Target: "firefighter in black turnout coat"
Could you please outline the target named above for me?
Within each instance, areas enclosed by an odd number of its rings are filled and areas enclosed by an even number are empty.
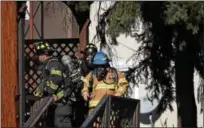
[[[54,123],[55,127],[56,127],[63,128],[61,127],[71,128],[72,126],[72,107],[70,102],[69,101],[69,94],[64,90],[65,86],[63,78],[63,73],[65,69],[64,68],[57,58],[52,57],[51,53],[52,54],[54,50],[45,42],[41,42],[36,44],[37,59],[42,65],[42,81],[40,85],[35,92],[33,95],[43,97],[41,96],[51,95],[53,98],[55,102],[56,106],[56,108],[54,112]]]
[[[88,43],[85,49],[84,54],[81,65],[82,72],[83,76],[89,75],[87,74],[94,69],[94,67],[92,63],[92,59],[93,57],[97,52],[97,47],[93,44],[90,43],[89,45]]]
[[[88,102],[84,101],[83,97],[81,95],[81,91],[83,84],[82,84],[81,88],[79,90],[76,95],[77,95],[77,102],[75,102],[74,106],[74,110],[75,114],[73,115],[75,115],[74,124],[75,127],[80,127],[85,120],[85,119],[88,115]],[[85,76],[89,74],[88,73],[94,69],[94,66],[92,64],[92,58],[97,52],[97,47],[93,44],[89,43],[88,45],[87,43],[85,50],[83,52],[83,57],[80,61],[79,64],[80,62],[81,75],[85,77]]]

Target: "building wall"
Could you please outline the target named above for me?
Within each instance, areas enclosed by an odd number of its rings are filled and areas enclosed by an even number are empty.
[[[103,49],[104,52],[106,52],[115,64],[115,67],[120,69],[121,64],[124,65],[131,67],[133,65],[137,64],[138,61],[135,62],[135,60],[131,59],[131,57],[139,47],[140,45],[135,39],[129,36],[126,36],[122,34],[116,39],[119,43],[119,45],[115,46],[110,46],[110,48]],[[154,112],[153,117],[155,121],[154,126],[157,127],[166,127],[164,126],[173,127],[177,127],[177,109],[175,101],[172,105],[173,105],[174,111],[170,113],[170,110],[166,110],[163,114],[159,115],[155,113]],[[96,37],[95,39],[96,32],[96,28],[98,19],[98,15],[97,14],[98,12],[99,2],[94,2],[91,6],[90,16],[91,22],[91,23],[89,27],[89,42],[91,43],[95,43],[99,49],[99,42]],[[132,98],[137,98],[135,99],[141,98],[142,93],[145,93],[142,91],[145,85],[141,84],[140,83],[139,88],[135,86],[133,89],[134,90],[136,94],[132,95]],[[141,115],[140,122],[140,126],[143,127],[149,127],[152,125],[147,121],[149,117],[147,116],[142,116],[142,113]],[[200,104],[197,103],[197,101],[196,100],[198,110],[198,125],[199,127],[203,126],[203,117],[201,113],[200,115]],[[195,86],[195,96],[197,100],[197,89],[199,82],[199,80],[198,75],[195,74],[194,82]],[[110,6],[111,2],[103,2],[103,3],[101,7],[102,9],[106,9]],[[138,27],[138,32],[139,34],[142,30],[142,24],[141,21]],[[98,13],[102,14],[103,10]],[[138,96],[137,92],[138,93],[140,94]],[[112,53],[109,52],[112,51]],[[140,107],[145,107],[143,106],[142,106]]]
[[[55,1],[44,1],[44,9],[43,7],[44,13],[44,37],[45,39],[62,38],[78,38],[79,36],[79,28],[77,23],[70,9],[64,3]],[[38,9],[38,6],[40,2],[38,1],[34,1],[30,2],[31,1],[27,2],[27,6],[28,5],[32,4],[32,9],[29,5],[28,12],[26,17],[26,21],[25,30],[26,31],[28,27],[29,27],[28,32],[25,36],[26,39],[30,39],[31,37],[31,30],[34,30],[33,31],[33,39],[40,39],[41,31],[41,7],[40,5]],[[32,22],[30,19],[32,19],[31,13],[32,15],[33,13],[33,22],[35,25],[34,27],[33,25],[32,29],[29,26]],[[36,32],[35,26],[36,26],[37,30]],[[39,32],[39,36],[37,32],[38,30]],[[36,15],[35,13],[36,11]]]

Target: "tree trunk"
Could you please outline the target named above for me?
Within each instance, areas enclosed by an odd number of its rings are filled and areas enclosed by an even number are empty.
[[[192,51],[193,47],[193,45],[192,47],[193,42],[187,42],[188,45],[185,47],[183,51],[178,51],[176,55],[175,67],[176,71],[176,95],[178,114],[178,127],[197,127],[197,111],[194,94],[194,84],[193,80],[194,72],[194,52]],[[179,47],[176,48],[179,49]]]
[[[2,33],[2,49],[1,47],[2,53],[2,77],[2,82],[1,87],[2,91],[1,98],[2,96],[1,106],[2,110],[1,117],[1,127],[17,127],[16,120],[16,113],[15,109],[16,109],[15,99],[15,95],[17,87],[17,36],[17,16],[16,1],[11,1],[7,2],[3,1],[5,2],[1,2],[1,6],[2,24],[2,29],[1,27]]]

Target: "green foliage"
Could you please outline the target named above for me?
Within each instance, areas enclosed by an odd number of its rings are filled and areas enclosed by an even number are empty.
[[[140,15],[139,10],[140,12],[140,7],[138,3],[139,2],[133,1],[125,2],[119,1],[121,2],[118,2],[115,8],[111,11],[110,15],[108,15],[109,23],[108,32],[112,37],[116,37],[119,36],[120,33],[124,33],[128,34],[131,33],[132,28],[134,28],[136,27],[135,23],[136,21],[136,17],[138,17]]]
[[[158,95],[162,94],[162,97],[160,101],[159,108],[160,111],[164,111],[168,106],[172,111],[173,109],[171,105],[172,103],[175,99],[174,94],[173,81],[174,67],[171,66],[171,60],[173,59],[173,55],[172,36],[173,31],[171,27],[165,25],[164,20],[164,7],[164,3],[162,2],[145,2],[141,4],[141,15],[144,23],[147,27],[144,32],[144,33],[145,34],[140,36],[144,39],[142,41],[142,45],[137,52],[139,52],[143,51],[141,55],[146,57],[139,63],[141,64],[137,66],[136,73],[140,69],[142,73],[137,75],[139,76],[143,74],[145,74],[143,78],[147,79],[151,77],[151,81],[148,85],[148,89],[155,91],[151,98],[158,98]],[[149,68],[149,71],[145,70]]]
[[[77,22],[79,26],[79,31],[81,31],[85,22],[86,22],[89,17],[90,10],[90,6],[92,2],[93,4],[93,1],[64,1],[64,2],[71,10],[73,15],[74,15]]]
[[[192,30],[193,35],[194,34],[198,33],[199,29],[199,25],[203,22],[204,18],[204,5],[197,1],[193,1],[195,2],[167,2],[166,4],[165,17],[165,21],[168,25],[183,24],[185,25],[187,30]]]
[[[136,61],[140,55],[145,57],[139,64],[135,69],[137,73],[136,77],[140,82],[145,80],[140,78],[151,79],[152,82],[148,85],[148,89],[154,90],[153,98],[158,98],[158,94],[162,93],[162,98],[160,102],[160,110],[163,111],[168,107],[172,110],[171,104],[175,99],[174,95],[173,80],[175,73],[175,67],[171,65],[171,62],[175,62],[176,53],[184,45],[180,42],[186,41],[187,45],[193,41],[195,46],[192,51],[195,56],[195,68],[199,70],[202,75],[203,69],[201,55],[202,50],[200,45],[199,40],[202,34],[201,28],[204,23],[204,5],[201,3],[196,1],[190,2],[143,2],[135,1],[133,2],[118,2],[114,9],[113,8],[107,17],[106,16],[108,22],[106,24],[108,27],[107,33],[113,38],[118,37],[120,33],[130,34],[132,30],[137,27],[135,22],[138,17],[142,18],[145,28],[143,35],[136,35],[136,37],[142,39],[142,44],[138,51],[134,55]]]
[[[76,8],[76,11],[84,11],[82,12],[90,10],[90,7],[89,2],[83,1],[82,1],[78,3],[75,8]]]
[[[177,25],[185,25],[186,29],[188,30],[192,30],[193,35],[194,34],[198,33],[199,29],[201,23],[204,22],[204,5],[200,2],[196,1],[192,2],[149,2],[148,10],[149,14],[149,18],[154,17],[155,17],[155,19],[152,18],[153,21],[157,20],[155,15],[150,15],[155,12],[157,11],[153,10],[157,8],[155,7],[159,7],[162,10],[159,10],[160,15],[161,16],[157,18],[161,18],[166,25],[172,25],[170,26]],[[128,2],[118,2],[118,3],[115,8],[111,11],[110,15],[108,15],[109,24],[108,33],[113,37],[117,37],[120,33],[124,33],[129,34],[133,28],[138,27],[134,25],[137,17],[144,19],[144,17],[139,14],[144,13],[140,6],[144,4],[137,1],[130,1]]]
[[[66,1],[65,3],[70,7],[73,12],[73,10],[77,12],[83,12],[91,10],[90,9],[90,4],[93,2],[87,1],[79,1],[81,2],[77,1]]]

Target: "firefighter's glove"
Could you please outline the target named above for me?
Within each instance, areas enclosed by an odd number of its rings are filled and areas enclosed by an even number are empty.
[[[62,90],[60,91],[59,91],[55,94],[53,94],[53,97],[54,101],[57,101],[63,98],[64,96],[64,91]]]
[[[114,94],[114,96],[122,96],[122,94],[117,92],[117,93]]]
[[[52,96],[54,101],[57,101],[57,96],[53,94],[53,96]]]
[[[89,97],[90,97],[88,92],[83,92],[83,94],[82,95],[85,101],[88,101]]]
[[[43,96],[43,90],[39,87],[38,86],[34,92],[33,91],[34,96],[41,97]]]

